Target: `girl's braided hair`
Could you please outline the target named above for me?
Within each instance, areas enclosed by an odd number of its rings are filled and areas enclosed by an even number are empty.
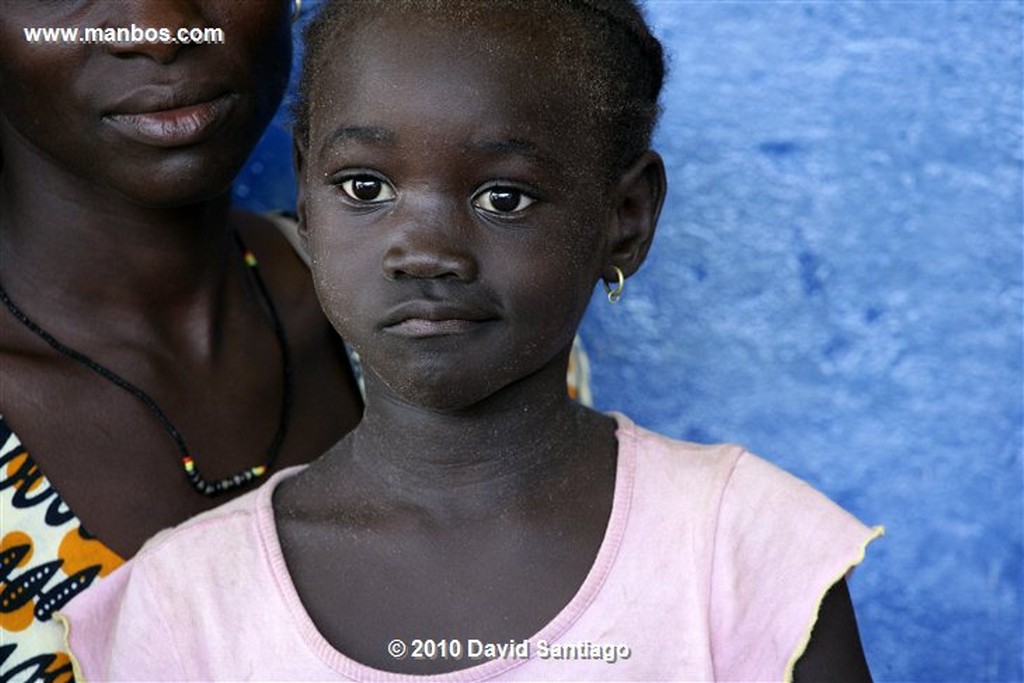
[[[637,2],[633,0],[327,0],[324,7],[307,28],[299,94],[293,109],[295,136],[308,145],[311,93],[326,56],[342,27],[356,23],[369,9],[384,10],[405,6],[429,10],[445,17],[479,17],[501,9],[519,12],[545,13],[546,25],[554,27],[544,35],[561,43],[557,63],[547,65],[562,70],[568,78],[576,79],[577,92],[583,94],[579,117],[595,122],[607,165],[614,175],[623,170],[650,146],[652,133],[660,113],[659,98],[666,72],[665,58],[661,44],[652,34]]]

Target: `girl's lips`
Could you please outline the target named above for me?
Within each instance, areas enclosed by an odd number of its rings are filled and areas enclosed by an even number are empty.
[[[400,336],[413,337],[432,337],[464,334],[486,323],[488,321],[453,318],[437,320],[422,318],[409,318],[385,328],[389,332]]]
[[[497,316],[486,307],[465,301],[457,303],[450,301],[412,300],[400,304],[389,311],[385,318],[381,327],[387,333],[410,338],[424,338],[466,334],[496,320]]]
[[[234,105],[234,98],[226,93],[212,100],[169,110],[165,110],[126,114],[107,114],[104,119],[129,138],[141,143],[158,147],[170,148],[196,144],[209,138],[228,118]]]

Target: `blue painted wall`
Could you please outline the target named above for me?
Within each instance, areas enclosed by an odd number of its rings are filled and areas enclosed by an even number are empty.
[[[599,407],[621,409],[655,430],[701,441],[735,440],[807,479],[866,521],[888,526],[851,584],[870,662],[877,680],[948,681],[1022,681],[1022,559],[1024,471],[1022,467],[1022,6],[1020,2],[659,2],[648,2],[650,19],[671,53],[672,69],[657,145],[669,164],[670,194],[651,258],[615,308],[597,296],[582,330],[592,356],[595,399]],[[242,201],[257,208],[288,206],[291,201],[287,136],[280,127],[271,132],[236,189]]]

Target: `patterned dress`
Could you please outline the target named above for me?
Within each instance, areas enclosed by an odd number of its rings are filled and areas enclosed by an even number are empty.
[[[106,576],[123,563],[123,559],[89,534],[43,474],[13,431],[0,415],[0,681],[54,681],[64,683],[73,679],[69,657],[59,649],[63,638],[63,628],[50,617],[73,597]]]

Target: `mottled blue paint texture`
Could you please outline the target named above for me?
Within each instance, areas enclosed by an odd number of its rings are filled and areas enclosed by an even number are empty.
[[[595,400],[600,408],[624,410],[652,429],[697,441],[737,441],[810,481],[867,522],[888,527],[851,583],[864,641],[876,680],[1005,681],[1022,680],[1022,489],[1022,5],[1018,2],[659,2],[648,3],[650,19],[671,53],[672,67],[657,144],[668,164],[670,192],[651,257],[614,308],[597,295],[582,329],[592,357]],[[237,190],[250,207],[278,208],[292,196],[286,137],[273,131]]]

